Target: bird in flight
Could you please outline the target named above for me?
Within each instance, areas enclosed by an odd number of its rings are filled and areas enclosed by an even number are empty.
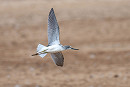
[[[64,60],[64,59],[63,55],[61,51],[69,49],[78,50],[80,49],[71,48],[73,47],[66,45],[64,46],[60,44],[59,35],[59,28],[56,18],[53,8],[50,10],[50,12],[48,18],[48,45],[46,46],[40,44],[37,46],[37,50],[36,54],[31,55],[33,56],[38,55],[43,58],[43,57],[47,55],[47,53],[50,53],[52,58],[54,62],[57,66],[63,66]]]

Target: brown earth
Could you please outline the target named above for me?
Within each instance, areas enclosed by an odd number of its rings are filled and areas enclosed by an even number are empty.
[[[45,1],[39,0],[36,1],[32,0],[0,0],[0,87],[130,87],[130,0],[79,0],[81,1],[73,0],[43,0]],[[49,54],[43,59],[38,56],[32,57],[31,55],[36,52],[36,48],[39,43],[47,45],[47,20],[49,11],[53,6],[60,28],[60,37],[62,45],[71,45],[72,47],[79,48],[79,51],[68,50],[63,52],[65,58],[64,67],[59,67],[54,64]]]

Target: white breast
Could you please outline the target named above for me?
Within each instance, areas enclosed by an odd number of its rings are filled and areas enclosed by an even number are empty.
[[[64,48],[60,45],[54,45],[47,47],[47,51],[46,52],[50,53],[54,53],[59,52],[64,50]]]

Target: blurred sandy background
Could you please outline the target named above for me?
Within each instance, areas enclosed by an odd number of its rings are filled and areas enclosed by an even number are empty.
[[[0,0],[0,87],[130,87],[130,0],[63,0],[26,0]],[[70,45],[81,50],[77,51],[69,50],[63,52],[65,58],[64,67],[57,67],[53,62],[49,54],[43,59],[38,56],[32,57],[31,55],[36,52],[36,48],[39,43],[46,45],[48,44],[47,39],[47,20],[49,12],[52,7],[54,8],[55,12],[60,28],[60,37],[62,45]]]

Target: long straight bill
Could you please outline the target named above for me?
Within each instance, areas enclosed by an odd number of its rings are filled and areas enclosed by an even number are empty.
[[[70,48],[74,50],[78,50],[80,49]]]

